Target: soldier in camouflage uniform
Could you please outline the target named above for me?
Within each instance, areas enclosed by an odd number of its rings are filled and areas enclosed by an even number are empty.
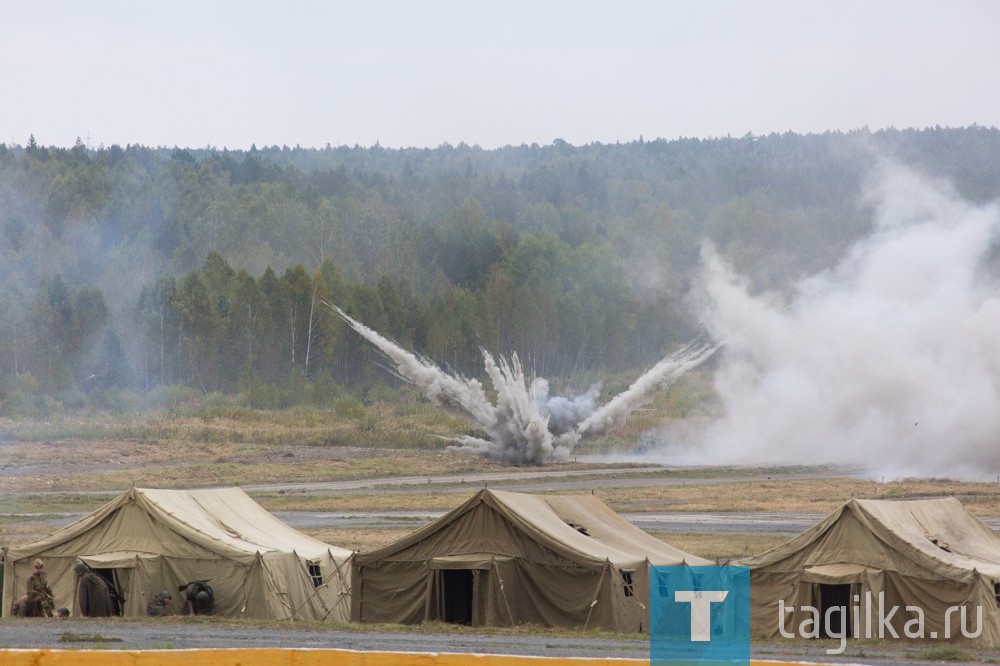
[[[43,617],[42,609],[36,600],[29,600],[29,596],[26,594],[17,599],[12,603],[11,612],[14,617]]]
[[[172,596],[169,591],[164,590],[156,594],[154,598],[147,606],[147,616],[168,616],[173,614],[169,606],[172,599]]]
[[[40,559],[34,560],[34,572],[29,578],[27,584],[27,601],[29,605],[37,604],[41,611],[43,617],[52,617],[54,608],[54,596],[52,591],[47,582],[47,578],[44,568],[44,562]]]

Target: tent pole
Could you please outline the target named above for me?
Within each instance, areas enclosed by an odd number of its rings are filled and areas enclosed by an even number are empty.
[[[322,619],[326,620],[335,609],[345,602],[345,599],[349,599],[351,595],[350,584],[345,581],[341,567],[336,564],[336,560],[334,558],[334,567],[338,577],[342,585],[341,590],[338,594],[338,598],[333,607],[327,607],[321,598],[321,602],[326,610]],[[350,565],[353,554],[344,564],[345,567]],[[347,617],[350,618],[351,612],[349,607]]]
[[[256,554],[253,566],[250,567],[243,582],[243,602],[240,609],[240,615],[245,618],[249,597],[249,584],[248,582],[254,571],[258,567],[260,567],[263,574],[264,570],[261,555],[259,551]]]
[[[606,561],[605,565],[602,570],[601,576],[598,582],[593,599],[589,607],[586,621],[585,622],[584,629],[585,631],[588,627],[593,608],[598,602],[598,600],[602,582],[607,571],[611,565],[610,561]]]
[[[315,585],[312,579],[312,575],[308,568],[308,561],[298,556],[297,552],[293,549],[293,555],[299,560],[300,564],[306,562],[305,570],[304,572],[313,590],[300,605],[292,610],[292,615],[291,619],[295,620],[299,612],[315,597],[318,599],[320,606],[324,609],[325,613],[323,619],[329,616],[332,609],[328,608],[323,598],[319,593],[321,589],[328,586],[328,582],[321,578],[321,582],[319,586]]]
[[[351,592],[352,594],[350,575],[353,565],[355,554],[353,553],[344,561],[343,566],[339,565],[332,554],[328,549],[328,553],[334,566],[341,584],[341,590],[338,594],[338,600],[335,606],[339,606],[344,603],[346,598],[348,604],[350,604]],[[351,614],[351,610],[349,605],[347,615],[349,621]],[[346,568],[349,577],[345,579],[344,574]],[[334,609],[329,609],[328,614]]]
[[[509,604],[508,600],[506,597],[503,580],[500,574],[499,569],[496,564],[495,557],[491,557],[491,563],[496,575],[497,579],[499,582],[499,588],[507,610],[511,625],[514,626],[515,624]]]

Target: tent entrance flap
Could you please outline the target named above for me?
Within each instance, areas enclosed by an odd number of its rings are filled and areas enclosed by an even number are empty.
[[[445,622],[466,625],[472,625],[472,619],[474,580],[473,571],[469,569],[447,569],[440,571],[442,587],[443,607],[443,618]]]

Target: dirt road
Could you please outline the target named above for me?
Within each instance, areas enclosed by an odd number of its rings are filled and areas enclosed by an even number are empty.
[[[618,657],[648,659],[648,641],[644,639],[568,638],[541,635],[516,637],[475,633],[471,631],[436,633],[424,631],[381,631],[332,629],[302,630],[289,623],[288,628],[266,628],[225,625],[208,620],[191,622],[176,618],[156,621],[114,620],[0,620],[0,645],[9,648],[113,649],[251,648],[275,647],[344,649],[413,652],[447,652],[561,656]]]
[[[571,470],[530,469],[502,472],[487,472],[458,475],[384,477],[344,481],[296,483],[249,484],[240,486],[248,493],[292,492],[298,494],[366,492],[411,492],[420,487],[433,487],[434,492],[465,492],[486,486],[492,489],[522,492],[539,492],[547,490],[587,490],[610,486],[619,487],[675,486],[692,483],[707,484],[739,483],[758,480],[787,479],[810,479],[857,476],[860,472],[851,469],[837,470],[826,469],[794,470],[756,470],[748,468],[744,473],[720,473],[710,468],[697,467],[668,469],[656,466],[643,465],[629,468],[615,467],[593,467]],[[580,462],[587,462],[586,457],[582,456]]]
[[[130,650],[227,648],[277,648],[336,649],[366,651],[461,653],[570,657],[649,659],[649,638],[599,638],[555,636],[542,633],[509,635],[500,633],[482,634],[471,630],[434,631],[425,629],[382,631],[361,628],[346,630],[341,628],[300,629],[291,624],[281,628],[250,627],[199,619],[169,618],[145,621],[125,619],[11,620],[0,621],[0,646],[7,649]],[[834,641],[812,641],[808,644],[796,643],[753,644],[751,651],[753,659],[779,661],[783,659],[816,663],[884,665],[910,663],[928,663],[927,646],[868,642],[855,645],[849,644],[842,655],[829,655],[825,650],[837,647]],[[961,661],[957,652],[947,659],[952,664],[996,662],[1000,653],[979,652],[976,660]]]

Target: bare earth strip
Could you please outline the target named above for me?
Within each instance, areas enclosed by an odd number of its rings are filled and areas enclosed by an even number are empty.
[[[73,650],[137,650],[219,648],[327,648],[378,651],[498,654],[567,657],[647,659],[649,652],[648,637],[636,635],[602,635],[568,632],[546,632],[542,630],[472,630],[439,625],[419,628],[337,626],[301,623],[277,627],[228,620],[166,618],[155,621],[75,619],[61,620],[8,620],[0,622],[0,648],[9,649],[51,648]],[[830,656],[825,651],[836,647],[836,643],[827,639],[769,644],[753,643],[752,658],[764,660],[803,660],[822,663],[885,664],[919,663],[936,660],[926,647],[873,641],[851,644],[842,655]],[[979,651],[967,661],[952,657],[947,660],[953,664],[997,662],[1000,652]]]
[[[109,444],[89,448],[108,458],[82,460],[79,451],[87,442],[5,443],[0,451],[0,544],[20,543],[47,533],[93,510],[133,482],[157,487],[200,487],[238,484],[281,519],[302,530],[346,547],[370,549],[430,522],[483,487],[533,492],[594,493],[638,526],[687,550],[708,556],[716,549],[737,547],[755,553],[803,530],[849,497],[909,498],[954,495],[995,529],[1000,523],[1000,485],[929,479],[879,483],[854,470],[810,468],[670,468],[589,462],[584,456],[570,464],[540,468],[487,464],[436,451],[395,451],[324,447],[270,447],[220,455],[207,452],[195,462],[178,460],[166,468],[142,443],[135,454],[126,457]],[[16,620],[0,622],[0,648],[143,649],[226,647],[300,647],[637,658],[648,657],[648,637],[534,629],[470,629],[439,625],[414,628],[292,623],[250,623],[218,618],[187,620],[177,618],[156,622],[129,619],[48,621]],[[850,645],[842,657],[826,656],[827,642],[786,641],[779,644],[754,643],[755,659],[804,658],[823,662],[902,663],[932,658],[927,646],[882,643]],[[999,661],[1000,653],[969,650],[948,657],[949,661]],[[401,469],[418,471],[404,476],[396,472]]]

